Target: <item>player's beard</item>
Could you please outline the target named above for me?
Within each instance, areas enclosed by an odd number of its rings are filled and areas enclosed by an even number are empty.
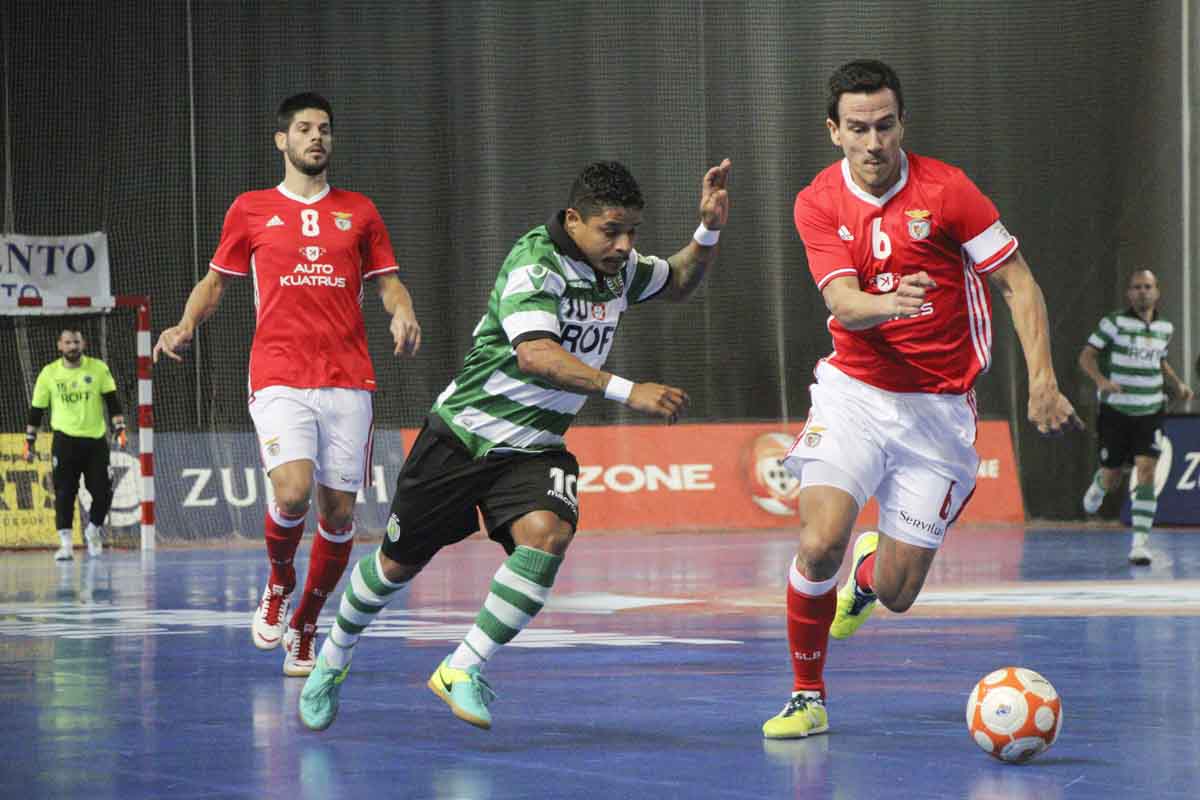
[[[65,351],[63,354],[64,359],[71,364],[77,364],[80,362],[82,355],[82,351]]]
[[[302,173],[310,177],[314,177],[320,175],[325,172],[329,165],[330,155],[327,150],[325,154],[324,160],[317,163],[305,160],[304,152],[296,153],[290,147],[286,153],[288,159],[292,166]]]

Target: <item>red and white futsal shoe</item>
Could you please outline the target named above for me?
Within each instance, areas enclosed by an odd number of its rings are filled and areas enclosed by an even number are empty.
[[[290,593],[286,593],[283,586],[268,583],[264,590],[261,600],[253,615],[252,622],[252,640],[256,648],[263,650],[273,649],[281,644],[286,626],[286,620],[290,604]]]
[[[305,624],[302,630],[288,627],[284,635],[283,645],[286,652],[283,667],[284,674],[291,677],[307,677],[314,669],[317,655],[316,638],[316,626],[311,624]]]

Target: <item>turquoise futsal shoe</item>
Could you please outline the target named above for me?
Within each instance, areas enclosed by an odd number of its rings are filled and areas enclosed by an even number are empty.
[[[322,731],[330,726],[337,715],[341,685],[347,677],[349,665],[339,671],[327,665],[323,657],[319,656],[301,691],[298,708],[300,718],[304,725],[313,731]]]

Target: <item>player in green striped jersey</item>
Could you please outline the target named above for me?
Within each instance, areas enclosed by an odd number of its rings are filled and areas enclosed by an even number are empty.
[[[1134,565],[1147,565],[1152,561],[1147,543],[1157,504],[1153,480],[1160,450],[1158,440],[1167,393],[1185,402],[1194,395],[1189,386],[1179,379],[1165,358],[1174,326],[1156,313],[1160,293],[1155,274],[1149,269],[1137,269],[1130,275],[1127,291],[1130,307],[1104,316],[1079,355],[1079,366],[1097,386],[1100,408],[1097,424],[1100,465],[1082,500],[1086,513],[1097,513],[1106,493],[1119,485],[1124,466],[1134,465],[1134,488],[1132,504],[1133,535],[1128,559]]]
[[[587,166],[573,184],[567,208],[518,240],[502,265],[463,367],[437,399],[400,472],[384,544],[354,567],[334,624],[299,698],[299,714],[306,727],[321,731],[333,722],[353,649],[362,631],[439,550],[476,532],[480,513],[489,536],[503,546],[508,556],[493,577],[484,606],[461,644],[436,669],[427,684],[461,720],[490,729],[493,692],[481,672],[488,659],[529,624],[544,605],[578,522],[577,460],[565,447],[564,434],[589,396],[603,396],[673,424],[689,401],[684,390],[653,382],[636,383],[602,370],[622,315],[636,305],[657,297],[683,301],[693,292],[716,257],[716,244],[729,213],[729,159],[704,174],[699,205],[700,226],[685,246],[667,259],[638,254],[634,244],[642,220],[643,196],[633,176],[618,162],[598,162]]]

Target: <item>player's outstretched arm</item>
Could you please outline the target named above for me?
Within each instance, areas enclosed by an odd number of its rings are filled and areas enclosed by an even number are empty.
[[[187,349],[191,342],[196,328],[214,313],[225,290],[226,277],[216,270],[210,270],[206,275],[191,291],[182,316],[178,324],[164,330],[161,334],[153,350],[153,361],[157,363],[160,353],[164,353],[173,360],[182,361],[181,353]]]
[[[675,423],[688,405],[688,395],[681,389],[657,383],[635,383],[603,371],[591,367],[565,350],[559,343],[548,337],[521,342],[516,349],[519,367],[523,372],[537,377],[561,389],[593,395],[601,395],[625,404],[637,411],[665,419],[670,423]]]
[[[868,329],[889,321],[919,314],[929,289],[936,288],[936,283],[925,271],[903,276],[894,291],[883,294],[871,294],[860,289],[857,278],[847,276],[835,278],[828,283],[822,291],[822,296],[831,314],[845,329],[854,331]]]
[[[390,330],[395,344],[394,355],[414,355],[419,349],[421,342],[421,330],[414,311],[411,295],[398,276],[389,273],[378,277],[380,296],[385,309],[391,316]]]
[[[991,281],[1000,291],[1010,309],[1013,322],[1026,359],[1029,387],[1028,418],[1042,435],[1059,435],[1070,430],[1082,430],[1084,426],[1071,404],[1059,390],[1051,356],[1048,319],[1044,296],[1021,252],[1017,251],[991,273]]]
[[[724,159],[720,164],[709,169],[703,177],[699,210],[701,225],[687,245],[667,259],[670,269],[670,278],[663,295],[672,302],[686,300],[701,282],[708,267],[715,262],[718,248],[715,234],[721,230],[728,220],[730,199],[728,187],[732,161]]]

